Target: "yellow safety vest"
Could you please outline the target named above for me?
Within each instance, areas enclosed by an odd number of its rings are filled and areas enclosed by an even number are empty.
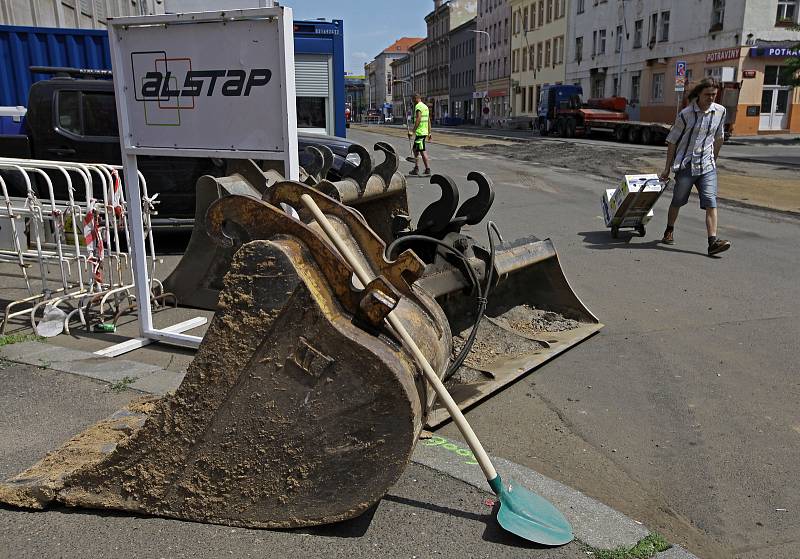
[[[415,133],[418,136],[429,136],[429,110],[426,104],[421,101],[415,105],[415,119],[416,117],[416,112],[419,111],[421,116],[419,126],[416,128]]]

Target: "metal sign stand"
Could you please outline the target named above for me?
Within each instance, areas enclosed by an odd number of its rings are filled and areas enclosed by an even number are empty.
[[[133,248],[132,263],[137,301],[140,338],[121,343],[123,353],[153,342],[161,342],[196,349],[203,338],[182,333],[206,321],[200,318],[162,329],[154,327],[151,310],[150,281],[147,268],[137,156],[248,158],[282,160],[290,180],[299,180],[294,73],[293,19],[291,7],[251,9],[110,19],[110,41],[125,183],[130,197],[129,220]],[[162,101],[175,104],[167,108],[175,110],[188,109],[191,101],[192,120],[181,130],[183,123],[155,132],[151,123],[147,122],[147,107],[142,108],[143,84],[138,82],[133,60],[136,55],[162,56],[165,68],[170,61],[178,70],[182,61],[189,60],[188,69],[223,71],[222,78],[242,72],[240,56],[260,41],[269,42],[271,30],[258,29],[260,22],[272,23],[278,36],[276,67],[268,69],[278,85],[276,94],[248,97],[226,97],[215,106],[209,81],[203,82],[206,89],[201,97],[195,91],[181,107],[183,97],[176,91],[183,83],[195,86],[187,75],[184,80],[167,72],[163,87],[151,102],[162,108]],[[244,123],[257,107],[263,111],[281,115],[271,129],[239,132],[243,143],[250,142],[241,149],[231,142],[237,126],[230,124],[237,117]],[[208,23],[223,24],[215,33],[227,40],[240,42],[240,48],[226,49],[212,39],[185,41],[191,27],[200,34],[215,30]],[[231,51],[227,70],[203,67],[203,62],[224,57],[226,51]],[[249,22],[248,34],[237,32],[231,22]],[[153,44],[152,33],[163,33],[163,44]],[[139,41],[122,41],[136,34],[141,29]],[[106,348],[104,355],[118,355],[117,350]],[[198,135],[197,128],[204,128],[210,133]],[[142,49],[133,53],[131,43]],[[182,30],[184,41],[175,38]],[[252,94],[249,81],[246,95]],[[218,91],[224,87],[221,83],[216,85]],[[235,104],[241,99],[241,109]],[[223,145],[222,134],[228,142]],[[253,138],[259,134],[265,139]]]

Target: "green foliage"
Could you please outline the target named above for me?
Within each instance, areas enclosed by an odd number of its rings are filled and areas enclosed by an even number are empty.
[[[783,64],[782,77],[782,82],[790,86],[800,87],[800,57],[795,57],[785,60],[787,61]],[[800,24],[792,27],[792,31],[800,32]],[[795,49],[800,49],[800,42],[791,48]]]
[[[0,336],[0,346],[2,346],[29,341],[41,341],[45,338],[31,334],[12,334],[10,335],[6,335]]]
[[[594,559],[649,559],[658,553],[668,549],[672,546],[662,536],[656,533],[652,533],[641,540],[631,548],[620,547],[612,550],[603,550],[592,548],[587,550]]]
[[[117,392],[121,392],[127,388],[128,386],[136,381],[135,377],[124,376],[124,377],[115,383],[111,384],[110,387],[111,390]]]

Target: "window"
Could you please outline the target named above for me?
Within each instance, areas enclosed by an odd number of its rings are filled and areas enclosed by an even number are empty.
[[[555,39],[555,43],[556,47],[555,46],[554,63],[557,64],[563,64],[564,60],[564,36],[561,36]]]
[[[599,75],[595,75],[592,79],[591,88],[591,98],[600,98],[605,97],[605,77],[604,73]]]
[[[519,51],[515,49],[512,53],[512,72],[517,72],[518,70],[518,59]]]
[[[594,30],[593,32],[592,51],[591,55],[593,59],[594,58],[597,52],[597,30]]]
[[[601,29],[598,33],[598,54],[605,54],[606,42],[606,29]]]
[[[545,57],[544,61],[545,67],[546,67],[550,66],[551,62],[551,42],[552,41],[549,40],[545,41]]]
[[[664,93],[664,73],[660,73],[656,74],[653,74],[652,87],[652,101],[663,101]]]
[[[640,74],[633,74],[631,77],[631,87],[630,102],[632,103],[636,102],[637,103],[639,102],[640,92]]]
[[[619,75],[615,74],[612,81],[612,93],[615,97],[620,95],[619,89],[618,91],[619,83]]]
[[[581,14],[585,12],[585,0],[577,0],[577,14]]]
[[[764,77],[764,85],[766,86],[770,85],[789,86],[789,77],[785,67],[779,66],[769,66],[765,66]]]
[[[623,26],[617,26],[616,31],[615,52],[617,53],[621,52],[622,48],[623,34]]]
[[[656,37],[658,24],[658,14],[654,13],[651,17],[651,22],[650,26],[649,35],[648,45],[652,48],[656,41]]]
[[[713,0],[711,28],[713,30],[721,30],[723,27],[724,14],[725,6],[725,0]]]
[[[538,18],[539,26],[543,25],[544,19],[544,0],[540,0],[539,4],[538,5]]]
[[[536,111],[536,107],[534,105],[534,86],[530,86],[526,89],[528,89],[528,102],[529,110],[530,112],[534,112]]]
[[[536,5],[537,4],[533,3],[530,5],[529,28],[530,29],[534,29],[537,27],[536,16]]]
[[[776,19],[776,23],[792,23],[796,20],[798,0],[778,0]]]
[[[527,53],[527,49],[523,49],[522,52],[522,70],[523,72],[527,71],[527,64],[528,58]],[[531,66],[532,68],[532,63]]]
[[[518,12],[515,11],[512,15],[512,33],[516,36],[519,32],[519,23]]]
[[[543,45],[541,42],[537,44],[537,52],[536,67],[537,69],[541,69],[542,65],[543,51]]]
[[[667,42],[669,39],[669,30],[670,12],[666,11],[661,13],[660,42]]]
[[[547,0],[546,22],[549,23],[552,21],[553,11],[553,1],[555,0]]]
[[[643,26],[643,20],[639,19],[634,22],[634,37],[633,48],[641,48],[642,44]]]
[[[529,12],[528,7],[525,7],[523,12],[522,25],[523,31],[527,31],[529,28]]]
[[[57,96],[58,106],[58,126],[63,130],[77,134],[81,134],[79,99],[80,93],[76,91],[60,91]]]
[[[65,131],[84,136],[91,136],[114,137],[118,136],[118,129],[116,107],[113,93],[65,91],[60,91],[57,98],[58,106],[58,127]]]

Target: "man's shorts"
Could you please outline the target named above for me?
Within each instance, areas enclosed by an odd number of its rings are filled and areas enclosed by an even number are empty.
[[[414,150],[417,152],[424,152],[426,149],[426,142],[427,136],[421,135],[423,136],[417,135],[414,142]]]
[[[701,175],[693,176],[691,172],[691,166],[678,171],[675,176],[675,182],[671,207],[681,207],[687,204],[692,186],[696,186],[700,199],[700,209],[716,208],[717,204],[716,200],[717,194],[717,173],[715,169]]]

